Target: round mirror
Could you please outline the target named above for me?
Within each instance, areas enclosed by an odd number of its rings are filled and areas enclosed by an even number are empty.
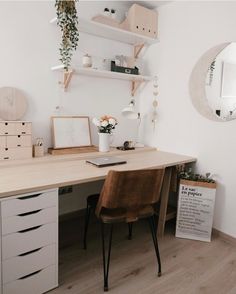
[[[203,115],[211,120],[220,121],[228,121],[236,118],[236,43],[224,43],[208,50],[200,59],[196,65],[191,75],[189,84],[192,101],[197,110]]]
[[[231,43],[222,50],[211,63],[208,69],[206,77],[205,84],[206,98],[210,107],[215,115],[219,118],[224,121],[231,120],[236,118],[236,43]]]

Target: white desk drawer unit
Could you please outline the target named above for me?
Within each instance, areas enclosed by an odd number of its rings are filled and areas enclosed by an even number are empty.
[[[14,258],[10,258],[2,262],[3,280],[3,284],[11,282],[29,274],[29,273],[33,273],[39,270],[47,267],[56,263],[55,244],[54,244],[39,248],[18,256]]]
[[[12,282],[4,284],[3,287],[3,294],[39,294],[44,293],[56,287],[57,285],[57,278],[56,273],[57,269],[57,265],[53,265],[48,267],[30,274],[30,275],[25,276],[18,279]]]
[[[35,210],[28,212],[5,218],[2,218],[2,234],[3,236],[11,233],[15,233],[19,231],[25,230],[29,228],[38,226],[39,225],[56,222],[57,220],[57,208],[56,206],[54,207],[50,207],[48,208]]]
[[[32,156],[32,129],[31,122],[13,121],[15,122],[0,121],[0,160],[22,159],[31,158]]]
[[[7,294],[41,294],[49,290],[58,286],[58,189],[45,191],[6,198],[0,201],[1,209],[1,264],[2,280],[0,293]]]
[[[54,191],[56,190],[50,190],[48,191],[34,193],[18,196],[14,198],[12,197],[8,199],[4,200],[1,201],[1,214],[2,218],[4,218],[12,216],[16,216],[23,213],[32,212],[37,210],[40,209],[57,206],[58,201],[57,196],[57,192]]]

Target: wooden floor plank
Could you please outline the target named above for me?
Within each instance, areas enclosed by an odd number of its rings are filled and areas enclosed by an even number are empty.
[[[174,228],[172,224],[167,225],[167,229],[165,235],[160,241],[160,249],[162,261],[163,274],[162,277],[157,277],[157,264],[149,229],[145,221],[142,221],[134,225],[134,233],[133,240],[127,240],[127,226],[124,224],[117,224],[114,233],[114,241],[112,247],[109,283],[109,293],[114,294],[124,294],[128,293],[143,294],[202,294],[236,294],[236,249],[234,245],[224,241],[219,237],[215,237],[211,243],[174,238]],[[60,243],[62,247],[60,251],[60,265],[59,269],[60,287],[51,291],[50,294],[84,294],[103,293],[103,279],[100,232],[100,225],[93,221],[89,227],[88,242],[88,248],[86,251],[82,249],[82,224],[81,220],[74,220],[62,225],[60,232]]]

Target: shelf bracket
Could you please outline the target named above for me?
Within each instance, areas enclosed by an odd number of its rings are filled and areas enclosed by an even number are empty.
[[[134,58],[138,58],[139,55],[145,44],[144,43],[140,44],[134,45]]]
[[[131,95],[134,96],[136,92],[142,83],[144,81],[132,81],[131,91]]]
[[[63,82],[58,82],[61,84],[63,84],[64,91],[66,91],[68,87],[72,77],[74,71],[72,70],[68,70],[70,71],[64,71],[63,76]]]

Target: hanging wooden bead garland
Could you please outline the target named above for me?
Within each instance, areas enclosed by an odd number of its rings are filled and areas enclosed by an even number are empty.
[[[154,131],[156,126],[157,120],[157,109],[158,103],[157,99],[158,93],[158,81],[157,76],[154,77],[153,86],[153,91],[154,99],[152,104],[153,108],[152,117],[152,121],[154,129]]]

